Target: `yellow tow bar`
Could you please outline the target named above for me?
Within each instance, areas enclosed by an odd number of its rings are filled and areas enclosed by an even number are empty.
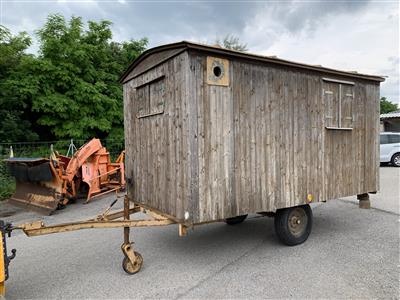
[[[16,253],[16,249],[11,249],[12,255],[10,256],[7,255],[6,236],[7,235],[11,232],[11,228],[9,223],[5,223],[4,221],[0,220],[0,239],[1,243],[0,250],[0,296],[5,296],[5,282],[8,278],[8,266],[11,260],[15,257]]]

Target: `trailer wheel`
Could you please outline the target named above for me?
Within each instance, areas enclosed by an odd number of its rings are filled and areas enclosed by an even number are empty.
[[[243,215],[230,218],[225,219],[225,222],[229,225],[235,225],[241,223],[246,219],[248,215],[246,214],[247,215]]]
[[[281,242],[289,246],[292,246],[300,244],[307,240],[312,228],[312,211],[309,205],[305,205],[277,210],[274,221],[275,229],[277,235]]]
[[[127,274],[131,275],[135,274],[139,272],[143,264],[143,259],[140,253],[139,253],[135,251],[136,260],[134,264],[131,263],[128,257],[124,257],[122,264],[123,269]]]

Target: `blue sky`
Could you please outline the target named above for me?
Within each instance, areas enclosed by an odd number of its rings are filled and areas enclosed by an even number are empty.
[[[214,43],[216,39],[231,34],[238,36],[242,42],[247,43],[249,52],[268,55],[275,55],[281,58],[329,67],[366,73],[389,76],[382,85],[380,94],[399,104],[399,1],[136,1],[126,0],[104,1],[87,0],[83,1],[63,0],[34,1],[16,0],[0,0],[1,24],[9,28],[13,32],[26,31],[31,35],[43,25],[48,14],[53,13],[61,13],[67,18],[73,15],[83,17],[84,21],[106,19],[113,22],[114,39],[118,41],[148,37],[151,46],[184,40],[206,43]],[[31,53],[37,51],[37,43],[30,48]]]

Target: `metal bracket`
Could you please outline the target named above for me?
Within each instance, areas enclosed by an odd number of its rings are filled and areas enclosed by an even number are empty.
[[[179,224],[179,236],[182,237],[187,235],[187,229],[188,227],[182,224]]]
[[[128,242],[130,243],[125,243],[121,245],[121,249],[125,256],[126,257],[129,259],[132,265],[136,263],[137,257],[133,249],[133,242]]]

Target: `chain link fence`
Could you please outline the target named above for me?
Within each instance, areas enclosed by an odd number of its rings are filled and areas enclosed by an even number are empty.
[[[89,140],[60,140],[58,141],[34,142],[22,142],[4,143],[0,143],[0,159],[4,159],[10,157],[11,149],[13,153],[14,157],[49,157],[51,153],[52,149],[62,155],[67,155],[71,156],[71,148],[73,144],[77,150]],[[119,140],[108,139],[100,141],[104,147],[106,147],[112,158],[112,159],[116,159],[120,153],[124,150],[124,140]]]

